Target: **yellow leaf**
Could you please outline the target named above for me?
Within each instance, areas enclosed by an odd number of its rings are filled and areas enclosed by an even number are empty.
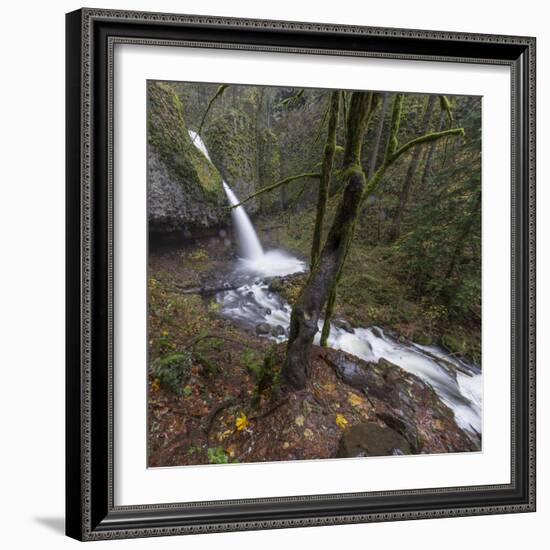
[[[341,414],[337,414],[335,420],[336,424],[341,428],[344,428],[348,423],[347,419]]]
[[[152,391],[158,391],[160,388],[160,382],[158,378],[155,378],[152,383],[151,386]]]
[[[307,427],[304,431],[304,436],[308,438],[312,438],[313,436],[314,435],[312,430],[308,428]]]
[[[296,417],[295,422],[295,424],[299,426],[303,426],[305,421],[305,420],[304,416],[300,415],[301,416]]]
[[[349,394],[348,392],[348,400],[349,404],[356,407],[362,405],[363,401],[358,395],[350,392]]]
[[[237,417],[235,424],[238,431],[241,431],[246,428],[249,424],[249,422],[247,416],[243,413],[241,413],[241,415]]]

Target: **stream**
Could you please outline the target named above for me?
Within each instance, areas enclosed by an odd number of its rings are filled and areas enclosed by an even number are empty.
[[[482,373],[478,367],[455,357],[438,346],[427,346],[400,340],[378,327],[352,327],[343,320],[335,320],[331,325],[328,347],[345,351],[367,361],[376,362],[382,358],[417,376],[432,387],[445,404],[453,410],[458,425],[474,440],[479,442],[482,431]],[[228,290],[217,293],[216,299],[220,305],[220,315],[263,337],[282,343],[287,339],[290,320],[291,307],[280,295],[270,290],[270,281],[275,277],[282,277],[306,271],[307,267],[304,262],[281,250],[264,250],[243,205],[232,209],[232,221],[237,235],[239,258],[224,274],[220,274],[221,281]],[[197,148],[211,161],[207,149],[198,134],[190,131],[190,136]],[[230,206],[235,206],[240,202],[227,183],[222,182]],[[321,318],[315,344],[319,341],[323,321]]]

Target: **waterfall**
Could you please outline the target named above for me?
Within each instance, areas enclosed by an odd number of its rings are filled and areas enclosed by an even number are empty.
[[[264,252],[253,225],[248,216],[243,206],[239,206],[231,210],[232,219],[237,235],[239,250],[241,257],[247,260],[258,260],[264,256]],[[189,130],[189,134],[194,144],[204,155],[210,162],[212,162],[207,149],[200,136],[195,132]],[[223,180],[223,188],[231,206],[237,205],[240,201],[227,183]]]
[[[239,206],[231,210],[232,220],[237,233],[237,238],[240,252],[242,257],[249,260],[255,260],[260,258],[265,254],[252,223],[249,218],[243,206]],[[233,206],[240,202],[234,193],[224,180],[223,187],[229,202]]]

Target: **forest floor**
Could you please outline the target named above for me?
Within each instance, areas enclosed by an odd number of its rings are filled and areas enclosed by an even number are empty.
[[[393,380],[379,380],[381,387],[387,387],[387,394],[380,399],[366,394],[342,380],[326,350],[314,347],[311,373],[306,389],[299,392],[286,393],[280,382],[280,370],[283,362],[285,346],[247,331],[217,315],[218,305],[213,296],[181,292],[184,288],[200,287],[208,273],[221,271],[233,257],[220,238],[201,239],[199,245],[165,247],[151,250],[149,260],[149,354],[151,367],[148,379],[149,466],[154,467],[214,463],[271,461],[336,457],[346,427],[358,425],[377,426],[396,434],[387,427],[403,421],[401,409],[406,396],[395,392],[403,381],[401,392],[415,391],[414,399],[419,405],[409,423],[414,425],[414,436],[402,445],[404,452],[442,452],[476,450],[454,423],[453,415],[426,386],[400,369]],[[352,322],[366,326],[373,324],[391,328],[406,336],[418,338],[415,322],[400,318],[393,324],[383,309],[358,308],[346,297],[348,285],[356,285],[373,280],[373,270],[365,271],[364,265],[374,266],[371,258],[369,264],[361,264],[360,281],[343,279],[341,312]],[[288,249],[304,256],[303,250],[292,244],[292,235],[285,228],[276,235],[264,235],[264,241],[275,240],[283,243]],[[297,296],[302,278],[298,277],[281,290],[290,302]],[[393,282],[386,274],[376,271],[378,284],[390,289]],[[375,368],[365,364],[373,375],[379,376]],[[361,258],[352,257],[351,262],[360,262]],[[175,379],[166,372],[180,374]]]

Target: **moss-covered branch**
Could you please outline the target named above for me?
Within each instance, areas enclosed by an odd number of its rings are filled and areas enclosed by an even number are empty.
[[[230,207],[232,209],[236,208],[244,204],[260,195],[264,193],[269,192],[281,186],[289,183],[295,180],[306,178],[319,178],[321,173],[315,172],[308,172],[285,178],[275,183],[265,187],[253,193],[246,198],[240,202]]]
[[[451,135],[464,135],[464,128],[455,128],[442,131],[429,133],[411,140],[401,147],[396,150],[376,171],[371,179],[367,183],[364,194],[362,198],[361,205],[363,205],[368,196],[375,191],[380,181],[387,170],[399,157],[412,148],[420,144],[429,143]]]
[[[290,107],[298,102],[303,95],[306,89],[302,88],[296,92],[296,93],[280,102],[279,106],[280,105],[284,107]]]

